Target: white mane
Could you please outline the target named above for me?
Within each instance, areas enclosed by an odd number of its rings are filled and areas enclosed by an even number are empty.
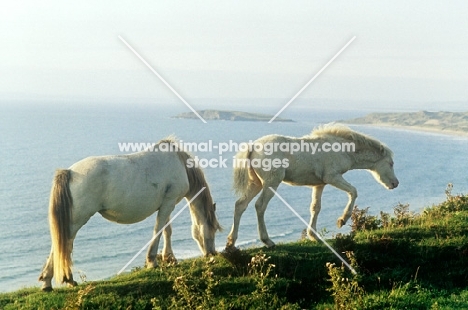
[[[325,124],[327,125],[322,125],[316,128],[310,133],[309,137],[320,138],[318,137],[333,136],[343,138],[343,139],[354,142],[358,145],[366,146],[372,148],[380,150],[381,154],[385,156],[389,155],[393,158],[393,153],[386,145],[372,137],[355,131],[344,125],[340,124]]]

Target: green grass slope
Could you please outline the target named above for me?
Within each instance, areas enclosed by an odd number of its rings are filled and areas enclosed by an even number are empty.
[[[352,218],[352,232],[348,235],[338,235],[328,242],[352,264],[359,274],[353,275],[323,244],[306,240],[278,245],[273,249],[257,248],[220,254],[214,257],[185,260],[176,265],[162,264],[154,270],[138,269],[107,281],[93,282],[85,281],[74,288],[59,288],[50,293],[44,293],[35,288],[0,295],[0,309],[281,309],[468,309],[468,196],[458,195],[452,196],[449,188],[445,202],[427,209],[421,214],[414,214],[408,211],[408,205],[396,205],[393,215],[382,213],[378,216],[370,216],[366,210],[355,209]]]

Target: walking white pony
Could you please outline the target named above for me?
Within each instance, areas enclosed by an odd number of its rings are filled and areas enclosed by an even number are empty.
[[[71,256],[73,241],[79,229],[97,212],[110,221],[126,224],[136,223],[143,220],[158,210],[154,231],[155,235],[168,222],[176,204],[184,198],[191,200],[190,209],[192,220],[192,235],[204,255],[215,254],[215,232],[221,229],[215,214],[215,207],[203,172],[198,168],[187,168],[186,162],[191,156],[183,151],[161,151],[163,142],[165,146],[164,150],[168,150],[170,145],[176,146],[176,140],[169,138],[159,142],[155,147],[159,149],[159,152],[147,151],[128,155],[92,157],[86,158],[74,164],[68,170],[57,170],[51,191],[49,209],[49,220],[52,243],[51,253],[38,280],[45,281],[42,288],[45,292],[52,290],[51,279],[55,276],[57,283],[64,282],[71,286],[76,285],[71,272],[72,261]],[[174,259],[171,243],[172,226],[168,225],[164,231],[163,259]],[[157,266],[156,258],[160,237],[160,233],[150,245],[146,257],[146,264],[149,268]],[[205,188],[194,200],[193,198],[204,186]]]
[[[365,169],[370,171],[376,180],[389,190],[397,187],[399,182],[394,173],[393,166],[393,153],[389,148],[377,140],[366,135],[354,131],[343,125],[325,125],[300,138],[272,135],[262,137],[255,141],[250,149],[237,154],[236,159],[237,164],[234,170],[234,188],[239,198],[235,204],[235,208],[233,225],[227,240],[226,249],[234,248],[237,239],[240,219],[251,200],[262,190],[261,194],[255,205],[257,216],[259,237],[269,248],[276,244],[269,238],[264,220],[264,214],[268,203],[274,194],[270,187],[275,191],[282,181],[291,185],[312,187],[312,201],[310,205],[311,216],[309,225],[316,231],[317,218],[321,208],[321,198],[324,187],[329,184],[348,193],[349,199],[342,215],[337,222],[337,227],[342,227],[350,217],[357,195],[356,189],[341,176],[346,172],[353,169]],[[332,152],[332,145],[335,150],[342,146],[351,147],[348,152]],[[307,233],[310,239],[315,240],[314,234],[309,228]],[[298,145],[302,147],[302,151],[290,152]],[[275,151],[270,152],[275,143],[277,147]],[[276,168],[270,165],[276,161]],[[308,150],[304,151],[307,145]]]

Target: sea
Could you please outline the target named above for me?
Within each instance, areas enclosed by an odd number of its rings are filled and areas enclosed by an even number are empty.
[[[170,117],[189,110],[182,104],[168,106],[153,104],[144,105],[76,104],[13,104],[1,106],[0,124],[0,293],[27,287],[39,287],[38,277],[49,253],[51,244],[47,218],[49,194],[54,171],[59,168],[66,168],[85,157],[97,155],[126,154],[119,149],[119,143],[151,143],[173,134],[185,142],[206,143],[247,142],[272,133],[293,136],[303,136],[319,125],[381,111],[318,108],[314,107],[288,108],[280,117],[293,118],[295,122],[208,121],[206,124],[199,120],[178,119]],[[357,188],[359,194],[356,204],[360,208],[369,208],[370,214],[378,215],[380,211],[392,213],[398,203],[409,204],[411,211],[418,212],[444,200],[447,183],[453,183],[453,194],[468,193],[468,137],[361,125],[351,128],[372,136],[387,144],[394,152],[395,172],[400,182],[399,187],[390,191],[379,185],[367,171],[357,170],[346,173],[344,177]],[[112,278],[152,238],[155,214],[140,223],[128,225],[112,223],[97,214],[79,231],[75,240],[73,257],[75,279],[91,281]],[[232,189],[232,161],[235,151],[223,153],[228,167],[208,167],[204,169],[217,209],[217,216],[224,230],[216,234],[216,248],[222,252],[232,223],[235,199]],[[277,243],[299,240],[305,225],[275,196],[267,208],[265,219],[270,237]],[[349,224],[339,230],[335,224],[347,201],[347,194],[328,185],[324,191],[321,211],[316,228],[330,238],[339,233],[349,232]],[[202,255],[191,236],[191,221],[187,208],[173,222],[173,249],[178,260]],[[277,192],[308,222],[311,188],[289,186],[282,183]],[[255,209],[252,202],[242,217],[237,244],[242,248],[263,246],[258,237]],[[125,270],[143,266],[146,254],[144,250]],[[212,152],[193,152],[201,158],[220,158],[216,150]],[[263,112],[266,110],[250,105],[250,112]],[[183,201],[176,206],[174,214],[187,203]]]

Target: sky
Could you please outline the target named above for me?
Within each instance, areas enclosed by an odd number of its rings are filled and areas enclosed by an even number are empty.
[[[62,104],[77,102],[92,104],[136,102],[158,103],[178,101],[177,97],[129,49],[118,37],[125,39],[183,98],[203,108],[203,102],[213,102],[221,108],[236,100],[249,99],[265,99],[280,107],[296,94],[341,48],[355,36],[355,40],[298,96],[298,104],[312,100],[331,103],[346,102],[356,106],[367,105],[383,109],[399,108],[404,109],[427,107],[434,110],[464,110],[468,103],[468,1],[182,1],[45,1],[11,1],[2,3],[0,13],[0,103],[47,102]]]

